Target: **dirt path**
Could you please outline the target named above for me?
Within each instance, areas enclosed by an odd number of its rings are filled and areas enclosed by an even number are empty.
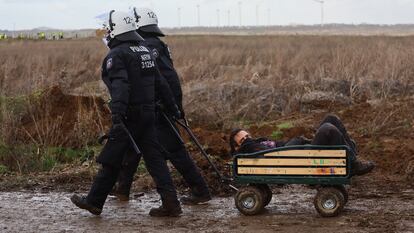
[[[193,206],[184,206],[182,218],[153,218],[148,216],[149,208],[159,205],[158,196],[154,193],[147,193],[142,197],[136,197],[128,203],[121,203],[110,197],[101,216],[97,217],[75,207],[69,200],[71,193],[0,192],[0,232],[196,232],[327,232],[414,232],[414,190],[410,189],[386,192],[374,189],[367,191],[355,189],[350,191],[350,200],[344,211],[339,217],[331,218],[321,218],[314,209],[312,202],[315,191],[301,186],[296,186],[274,190],[273,200],[262,215],[249,217],[241,215],[235,207],[232,197],[216,198],[207,205]]]

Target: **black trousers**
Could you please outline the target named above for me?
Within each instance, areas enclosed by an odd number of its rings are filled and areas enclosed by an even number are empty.
[[[157,190],[160,195],[162,200],[167,200],[174,203],[179,204],[175,188],[166,163],[165,157],[160,149],[161,147],[158,141],[155,131],[155,119],[154,110],[148,110],[142,110],[127,114],[129,120],[126,124],[129,130],[142,153],[148,171],[154,180]],[[131,153],[133,150],[131,142],[124,130],[120,127],[114,126],[109,133],[109,139],[96,161],[101,163],[102,167],[95,178],[87,197],[87,201],[97,207],[102,208],[108,195],[115,184],[120,173],[123,160],[128,151],[137,159],[136,153]]]
[[[167,121],[159,111],[156,118],[156,133],[159,141],[165,154],[165,159],[169,160],[172,164],[183,177],[190,188],[193,195],[199,196],[210,195],[208,187],[198,168],[193,161],[182,142],[176,134],[178,131],[176,124],[170,125]],[[117,189],[117,192],[125,195],[129,195],[133,179],[134,173],[136,172],[140,159],[132,151],[128,151],[122,164],[122,168],[119,174]],[[176,130],[176,132],[172,128],[173,126]]]
[[[312,141],[311,140],[311,145],[345,145],[351,148],[352,153],[350,157],[352,161],[356,159],[357,151],[356,145],[351,138],[341,120],[337,116],[332,114],[328,114],[322,121],[319,126]],[[300,138],[294,138],[287,142],[285,146],[296,145],[302,145],[307,143]]]

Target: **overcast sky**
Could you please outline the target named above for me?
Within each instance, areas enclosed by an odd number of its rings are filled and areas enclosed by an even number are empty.
[[[200,5],[200,26],[216,26],[239,25],[239,1],[241,8],[241,25],[263,25],[318,24],[321,20],[321,5],[313,0],[151,0],[66,0],[0,0],[0,29],[17,30],[44,27],[67,29],[95,28],[99,27],[94,17],[112,9],[127,10],[131,6],[141,7],[145,6],[153,8],[158,15],[161,27],[198,26],[197,5]],[[337,23],[358,24],[362,23],[381,24],[414,24],[414,0],[325,0],[324,9],[326,23]]]

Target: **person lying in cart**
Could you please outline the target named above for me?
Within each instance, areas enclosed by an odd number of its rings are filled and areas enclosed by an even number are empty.
[[[372,161],[362,161],[357,158],[357,147],[355,142],[349,135],[345,127],[337,115],[328,114],[321,122],[316,132],[315,137],[311,140],[301,136],[292,139],[286,142],[282,141],[275,141],[265,138],[253,138],[245,129],[236,129],[231,132],[230,137],[230,144],[231,154],[233,155],[241,153],[250,153],[284,146],[303,145],[307,144],[316,145],[345,145],[349,147],[353,153],[351,155],[351,171],[352,175],[363,175],[372,171],[375,165]]]

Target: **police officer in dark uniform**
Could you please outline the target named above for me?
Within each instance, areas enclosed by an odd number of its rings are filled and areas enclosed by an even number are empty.
[[[108,89],[112,98],[110,106],[112,115],[112,127],[109,133],[109,138],[97,160],[102,166],[97,175],[89,192],[86,197],[75,195],[71,196],[71,201],[80,208],[85,209],[96,215],[100,214],[106,199],[116,182],[124,156],[128,150],[131,151],[135,141],[138,147],[133,154],[137,158],[137,154],[141,149],[147,169],[154,180],[162,201],[162,207],[150,209],[150,216],[179,216],[182,212],[172,180],[164,156],[160,150],[160,146],[155,131],[155,89],[160,89],[159,93],[170,114],[177,117],[181,115],[176,105],[170,89],[158,70],[154,59],[149,49],[143,45],[143,39],[136,32],[134,17],[127,13],[113,10],[109,14],[109,18],[105,23],[108,34],[107,39],[110,50],[103,63],[102,72],[102,78]]]
[[[156,126],[157,135],[160,142],[163,147],[168,153],[168,158],[184,179],[191,188],[191,195],[182,197],[180,201],[184,204],[198,204],[211,200],[211,196],[207,185],[193,161],[186,150],[183,143],[176,134],[178,131],[175,124],[171,125],[165,118],[164,114],[165,110],[161,109],[157,109],[156,114],[157,121]],[[184,118],[184,113],[182,105],[182,93],[180,81],[177,73],[174,68],[173,63],[168,46],[158,38],[164,36],[158,25],[158,20],[156,14],[151,10],[147,8],[142,8],[138,9],[134,8],[133,12],[136,20],[137,32],[144,38],[146,43],[156,58],[157,63],[161,73],[167,81],[174,95],[177,104],[182,114],[181,118]],[[117,189],[113,192],[121,200],[128,200],[131,186],[139,161],[136,156],[126,156],[123,164],[123,168],[119,177]]]

